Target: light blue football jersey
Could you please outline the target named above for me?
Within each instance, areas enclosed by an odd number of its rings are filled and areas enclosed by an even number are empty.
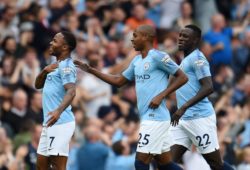
[[[128,68],[122,73],[125,78],[131,81],[135,79],[137,99],[137,104],[140,115],[141,120],[150,120],[161,121],[170,120],[170,114],[166,106],[166,100],[164,99],[161,103],[157,109],[152,109],[148,107],[152,99],[156,96],[161,92],[167,88],[168,84],[168,79],[169,75],[173,75],[179,68],[177,64],[171,59],[169,55],[164,52],[159,51],[155,49],[151,49],[148,54],[144,59],[141,55],[137,55],[131,62]]]
[[[46,125],[47,121],[48,121],[49,117],[48,113],[57,109],[63,100],[65,93],[64,85],[70,83],[75,83],[76,81],[76,68],[71,57],[59,62],[58,68],[57,68],[52,72],[47,75],[43,90],[42,89],[42,94],[43,112],[44,120],[43,125]],[[59,119],[58,120],[55,124],[61,124],[69,122],[74,121],[74,116],[72,111],[71,110],[71,106],[68,106],[61,114]]]
[[[180,67],[185,74],[186,74],[188,78],[188,82],[178,89],[176,91],[177,106],[179,108],[197,94],[201,86],[199,82],[200,79],[211,76],[209,64],[206,58],[202,52],[197,49],[196,49],[182,60]],[[208,99],[207,97],[205,98],[186,110],[186,111],[182,117],[183,120],[188,119],[186,120],[210,116],[211,115],[215,113],[215,112],[211,103]]]

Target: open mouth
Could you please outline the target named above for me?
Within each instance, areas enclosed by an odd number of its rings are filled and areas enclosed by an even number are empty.
[[[178,45],[179,46],[183,46],[185,44],[183,42],[179,42]]]

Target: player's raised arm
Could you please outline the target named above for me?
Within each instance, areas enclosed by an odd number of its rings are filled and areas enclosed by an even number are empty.
[[[92,74],[109,84],[113,85],[117,87],[120,87],[126,84],[128,81],[124,76],[120,75],[115,75],[105,74],[92,67],[91,67],[87,64],[77,60],[74,60],[74,64],[82,70]]]
[[[43,88],[47,75],[48,74],[53,71],[58,67],[58,63],[53,63],[53,64],[46,66],[39,74],[36,78],[35,83],[35,87],[36,89],[40,89]]]

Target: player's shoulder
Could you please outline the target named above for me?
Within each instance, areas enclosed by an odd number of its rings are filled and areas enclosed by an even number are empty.
[[[157,49],[153,49],[150,51],[153,57],[156,57],[159,56],[157,57],[162,56],[169,55],[164,51],[162,51]]]
[[[197,49],[198,50],[194,51],[193,55],[191,55],[189,59],[190,63],[191,63],[198,66],[207,65],[209,65],[209,63],[207,59],[203,53],[199,50]]]
[[[198,49],[194,50],[187,58],[189,58],[190,61],[201,60],[207,61],[207,59],[203,53]]]
[[[134,63],[140,60],[141,59],[141,55],[139,54],[137,55],[132,59],[131,63]]]
[[[153,51],[152,49],[151,56],[154,61],[158,61],[169,62],[167,61],[171,60],[171,58],[166,52],[155,49]]]
[[[72,58],[68,58],[66,59],[61,61],[59,64],[61,67],[75,67],[74,62],[73,64],[73,59]]]
[[[73,62],[73,59],[72,58],[68,58],[64,60],[59,63],[59,70],[63,70],[61,71],[64,73],[76,72],[76,67]]]

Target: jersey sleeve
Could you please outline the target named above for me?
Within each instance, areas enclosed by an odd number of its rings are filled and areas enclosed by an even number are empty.
[[[134,71],[134,64],[136,57],[131,61],[131,62],[126,70],[123,71],[122,75],[127,79],[130,81],[133,81],[135,76]]]
[[[156,62],[158,68],[168,73],[169,74],[174,75],[179,68],[179,67],[171,58],[168,54],[164,53],[153,57]]]
[[[71,62],[66,63],[64,62],[65,63],[60,63],[59,66],[59,71],[62,81],[63,85],[70,83],[76,83],[76,68],[73,63],[69,63]]]
[[[199,80],[205,77],[207,77],[211,76],[209,64],[207,60],[203,58],[199,58],[193,61],[192,62],[191,64],[194,70],[195,74],[198,79]]]

